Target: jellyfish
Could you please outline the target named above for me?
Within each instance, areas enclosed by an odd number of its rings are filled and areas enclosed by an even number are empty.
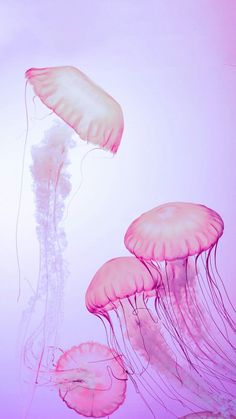
[[[212,391],[210,387],[200,381],[198,376],[179,364],[173,351],[168,345],[160,319],[148,304],[149,299],[153,299],[153,293],[157,288],[158,284],[153,267],[147,267],[135,257],[118,257],[107,262],[97,271],[88,287],[85,298],[87,310],[101,318],[105,326],[107,322],[110,329],[107,333],[108,343],[122,354],[127,370],[139,393],[146,393],[158,402],[164,409],[169,410],[163,402],[163,396],[173,399],[192,410],[198,408],[209,407],[214,411],[228,404],[227,400]],[[155,413],[149,405],[154,417]],[[155,378],[152,372],[155,371]]]
[[[106,346],[95,342],[88,342],[73,347],[68,350],[63,352],[56,364],[56,367],[52,375],[52,381],[54,385],[58,390],[61,398],[65,404],[79,414],[88,417],[100,418],[110,415],[118,409],[124,402],[126,394],[126,389],[127,375],[123,363],[122,357],[113,349],[112,350]]]
[[[63,254],[66,244],[66,237],[62,222],[65,210],[65,202],[71,190],[70,176],[67,170],[68,162],[68,152],[75,144],[71,136],[71,126],[81,139],[96,145],[100,148],[115,154],[120,144],[124,128],[123,115],[120,105],[108,94],[94,83],[84,74],[79,70],[70,66],[63,67],[43,68],[32,68],[26,71],[25,76],[27,81],[33,88],[35,93],[48,108],[62,120],[48,131],[41,143],[32,148],[32,154],[33,162],[31,170],[33,176],[36,210],[37,233],[39,245],[39,267],[38,282],[23,316],[24,325],[22,358],[25,365],[34,375],[33,382],[37,384],[40,378],[41,367],[51,363],[59,341],[59,326],[62,320],[63,290],[65,281],[68,276],[68,270]]]
[[[116,153],[120,144],[124,128],[124,124],[122,110],[119,104],[108,94],[91,80],[77,68],[70,66],[59,66],[61,67],[37,68],[32,68],[26,71],[25,75],[27,80],[33,87],[35,94],[40,98],[43,103],[57,115],[67,124],[72,127],[82,140],[88,141],[96,145],[113,153]]]
[[[236,313],[230,300],[224,283],[217,269],[216,254],[218,241],[223,234],[224,224],[221,216],[208,207],[199,204],[178,202],[163,204],[143,214],[131,223],[125,235],[125,246],[134,255],[150,270],[154,276],[157,285],[153,293],[155,300],[155,310],[170,338],[180,358],[185,361],[216,390],[220,393],[235,399],[235,375],[236,371],[234,338],[236,328],[231,312]]]

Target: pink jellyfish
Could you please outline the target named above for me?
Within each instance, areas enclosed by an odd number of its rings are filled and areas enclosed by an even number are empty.
[[[177,362],[175,355],[168,345],[164,335],[164,331],[157,315],[147,305],[148,300],[157,288],[158,284],[152,267],[148,268],[135,257],[119,257],[106,262],[95,274],[86,292],[86,307],[92,313],[107,320],[111,330],[111,334],[107,330],[107,335],[110,345],[123,354],[123,358],[130,376],[135,383],[161,404],[163,408],[167,409],[163,402],[161,395],[170,397],[189,407],[194,406],[209,407],[215,410],[224,405],[227,401],[215,394],[212,389],[199,383],[197,374],[191,374]],[[189,399],[188,390],[194,395],[194,400]],[[151,373],[155,369],[156,377]]]
[[[64,121],[65,125],[58,125],[47,132],[43,141],[32,149],[33,164],[31,169],[33,174],[36,209],[37,232],[39,244],[39,266],[38,283],[24,315],[23,358],[24,362],[34,374],[34,383],[38,382],[41,366],[49,365],[59,342],[59,327],[62,318],[63,288],[65,279],[68,274],[66,264],[63,258],[63,253],[66,243],[66,238],[62,223],[65,206],[65,201],[71,189],[67,168],[68,162],[68,151],[74,144],[71,138],[71,133],[68,126],[72,127],[81,138],[113,153],[117,152],[122,137],[124,125],[121,107],[114,99],[94,83],[78,69],[69,66],[48,68],[29,69],[25,74],[27,80],[33,87],[35,93],[43,103]]]
[[[233,308],[228,296],[223,282],[219,275],[216,264],[216,252],[218,240],[223,233],[224,226],[221,216],[204,205],[178,202],[161,205],[143,214],[132,223],[125,234],[125,244],[128,250],[138,258],[152,273],[157,285],[154,291],[156,313],[161,320],[176,349],[200,375],[204,375],[205,380],[220,392],[235,398],[235,357],[235,348],[229,335],[235,333],[235,324],[228,310]],[[230,307],[227,311],[226,304]]]
[[[113,350],[101,344],[93,342],[88,342],[73,347],[62,354],[57,363],[53,378],[54,383],[59,391],[59,395],[69,408],[84,416],[98,418],[110,415],[118,409],[124,403],[126,392],[126,385],[127,377],[121,356]]]
[[[116,153],[120,144],[124,126],[122,110],[119,104],[109,95],[102,89],[93,82],[83,73],[79,69],[69,66],[60,66],[62,67],[40,68],[30,68],[25,74],[27,80],[32,85],[36,95],[40,98],[43,103],[77,132],[82,140],[88,141],[112,152]]]

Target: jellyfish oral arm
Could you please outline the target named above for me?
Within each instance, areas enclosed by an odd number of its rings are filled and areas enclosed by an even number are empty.
[[[162,333],[160,324],[155,316],[147,306],[143,304],[143,299],[139,298],[137,304],[137,310],[134,310],[129,301],[122,301],[122,310],[119,309],[120,315],[124,322],[127,330],[127,335],[133,349],[139,353],[143,359],[147,361],[155,371],[162,374],[166,377],[170,379],[177,388],[186,388],[196,396],[197,396],[201,407],[210,408],[214,410],[219,407],[219,402],[215,395],[195,380],[175,359]]]

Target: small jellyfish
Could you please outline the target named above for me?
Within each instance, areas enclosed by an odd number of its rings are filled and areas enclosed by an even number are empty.
[[[98,418],[113,414],[125,401],[127,376],[123,363],[122,358],[114,349],[110,349],[106,346],[99,343],[91,342],[87,342],[71,348],[63,353],[60,357],[58,361],[52,378],[55,385],[58,388],[60,397],[66,404],[70,408],[82,416]]]
[[[61,67],[41,68],[32,68],[26,71],[25,75],[28,82],[32,85],[36,95],[40,98],[43,103],[70,126],[74,129],[81,139],[92,143],[113,153],[116,153],[120,144],[124,128],[124,124],[122,110],[119,104],[108,94],[91,80],[77,68],[70,66],[59,66]]]
[[[216,390],[220,393],[235,399],[235,390],[232,386],[236,384],[235,348],[233,343],[236,327],[230,311],[236,312],[230,301],[223,281],[218,272],[216,262],[216,252],[218,240],[223,235],[224,223],[219,214],[205,206],[199,204],[178,202],[163,204],[141,215],[129,226],[124,239],[127,249],[141,261],[153,273],[156,283],[156,288],[153,292],[155,299],[155,310],[165,328],[169,333],[174,346],[189,364],[196,371]]]
[[[174,354],[165,339],[161,321],[148,305],[149,297],[157,287],[157,282],[153,273],[153,268],[147,269],[145,265],[136,258],[132,257],[119,257],[106,262],[96,273],[90,283],[86,293],[86,307],[90,312],[107,321],[111,332],[110,345],[123,354],[123,358],[130,377],[136,382],[136,386],[140,387],[160,403],[164,409],[168,410],[161,399],[163,395],[176,399],[190,408],[192,406],[216,408],[225,401],[214,394],[211,389],[198,382],[198,377],[192,375],[178,363]],[[186,389],[194,395],[194,400],[189,399],[189,394],[186,394]],[[153,369],[156,373],[156,379],[153,375]],[[108,340],[110,335],[109,331],[107,331]]]

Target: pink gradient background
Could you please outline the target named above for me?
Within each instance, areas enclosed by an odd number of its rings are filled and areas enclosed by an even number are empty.
[[[0,3],[1,103],[1,163],[0,168],[1,190],[0,221],[1,241],[0,322],[1,334],[0,355],[1,371],[0,392],[1,406],[0,417],[6,419],[20,419],[20,406],[17,364],[17,339],[22,308],[26,306],[29,295],[28,280],[34,285],[37,279],[38,250],[35,230],[34,205],[29,168],[31,163],[30,146],[41,140],[46,122],[31,121],[25,164],[21,215],[19,227],[19,248],[23,281],[21,302],[17,304],[17,271],[15,247],[15,226],[20,184],[21,159],[26,125],[24,102],[24,71],[33,66],[38,67],[70,64],[79,67],[119,101],[124,110],[125,126],[123,141],[117,156],[112,160],[100,152],[90,154],[84,163],[84,182],[72,204],[65,224],[68,240],[66,256],[70,270],[70,277],[66,284],[64,321],[61,332],[63,348],[92,339],[105,343],[105,334],[101,324],[85,311],[84,296],[88,284],[95,271],[107,260],[113,257],[127,254],[123,244],[123,236],[131,220],[142,212],[164,202],[179,200],[204,203],[219,212],[225,221],[225,233],[220,242],[218,256],[220,270],[234,301],[236,296],[235,274],[236,268],[235,248],[236,232],[236,116],[236,2],[228,0],[142,0],[115,0],[21,1],[15,1]],[[56,392],[41,388],[36,395],[30,419],[72,419],[78,416],[63,405]],[[118,419],[129,417],[139,419],[152,417],[141,400],[129,385],[126,403],[111,418]],[[80,149],[74,150],[71,168],[74,189],[80,183]],[[30,89],[28,95],[30,115],[35,116]],[[36,102],[36,116],[47,113]]]

